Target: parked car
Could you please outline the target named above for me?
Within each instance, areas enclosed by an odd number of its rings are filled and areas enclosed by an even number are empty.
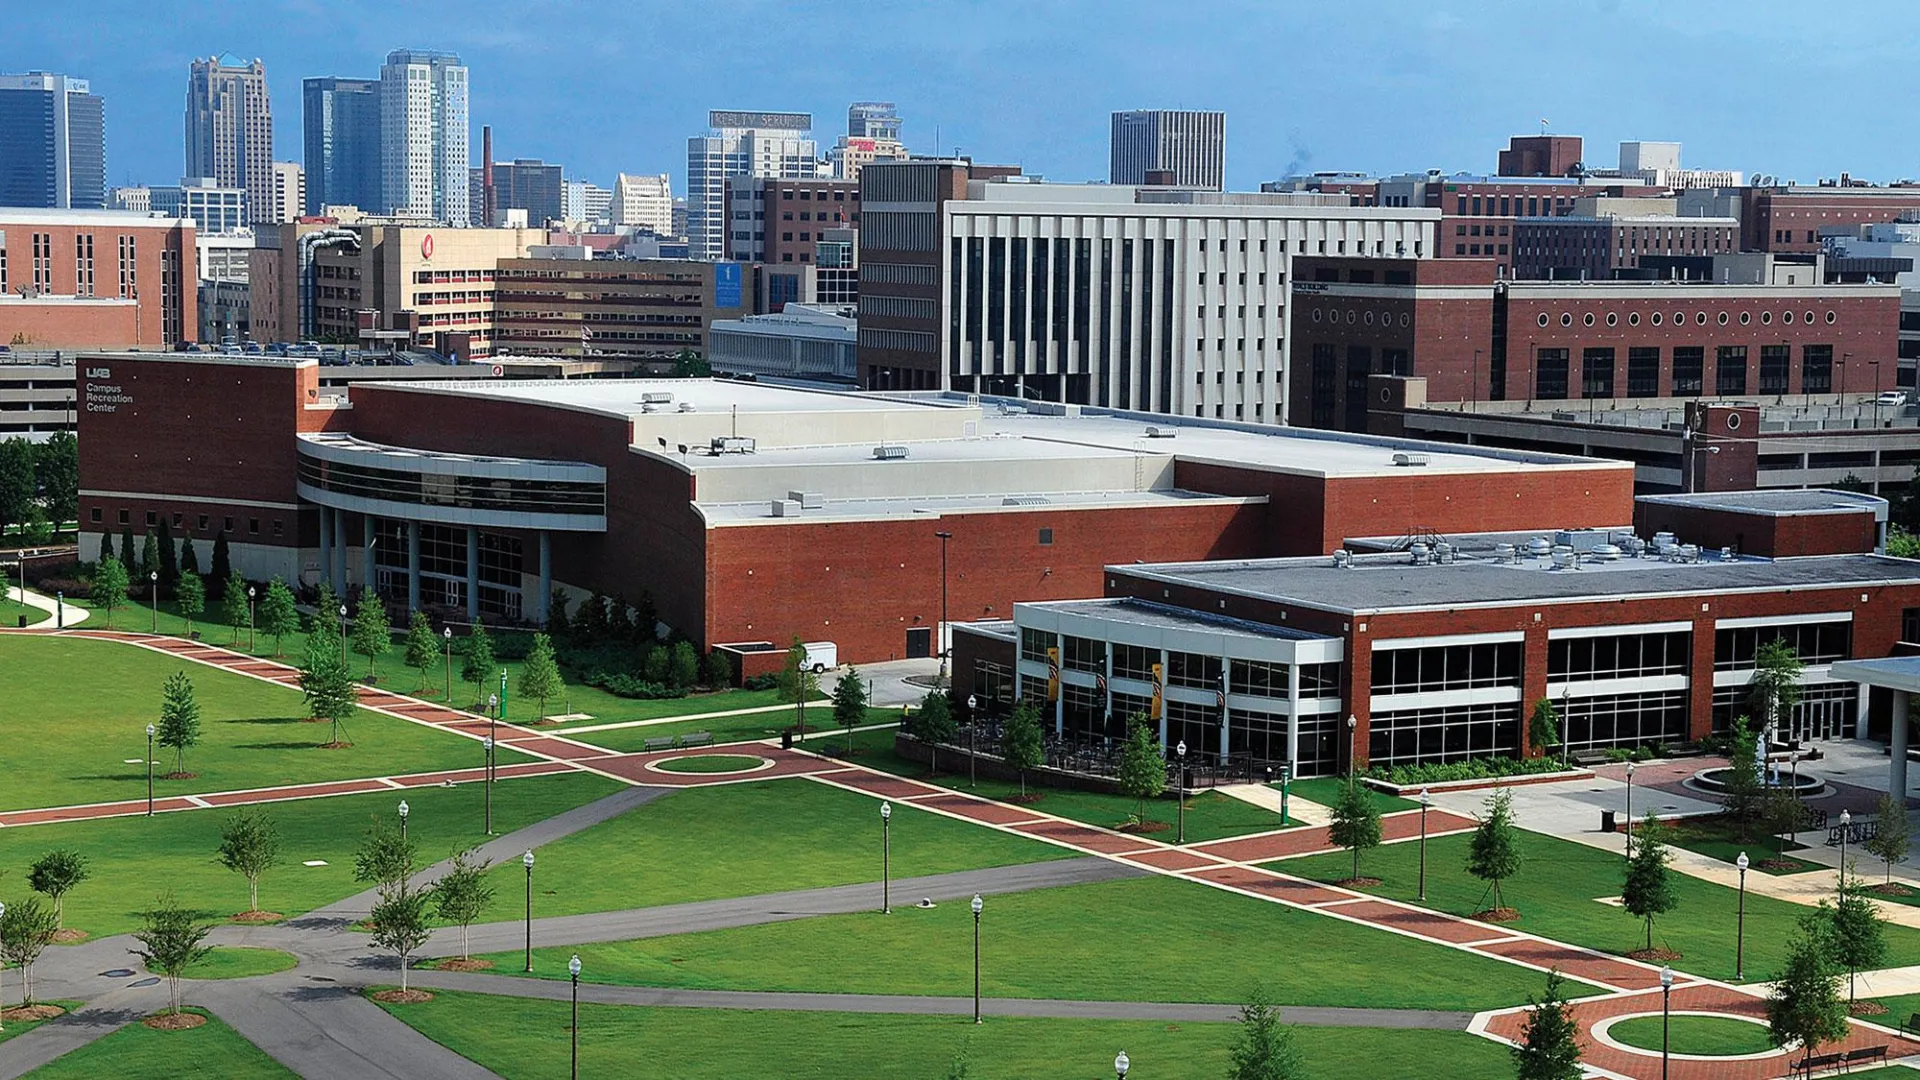
[[[1908,404],[1908,394],[1904,391],[1887,391],[1879,394],[1875,401],[1876,406],[1889,407],[1901,407]]]

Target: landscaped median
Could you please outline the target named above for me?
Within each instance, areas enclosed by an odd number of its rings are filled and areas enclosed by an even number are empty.
[[[295,1075],[205,1010],[189,1009],[186,1013],[206,1018],[202,1024],[182,1030],[159,1030],[137,1021],[68,1053],[31,1073],[32,1080],[98,1080],[102,1077],[136,1077],[142,1080],[201,1080],[212,1077],[236,1080],[297,1080]]]

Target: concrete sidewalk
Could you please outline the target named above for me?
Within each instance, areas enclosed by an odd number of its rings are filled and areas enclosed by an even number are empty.
[[[1272,812],[1278,820],[1282,810],[1283,800],[1281,792],[1264,784],[1253,783],[1222,786],[1213,789],[1220,793]],[[1330,823],[1331,817],[1328,808],[1289,792],[1285,799],[1285,808],[1292,823],[1309,826],[1324,826]]]

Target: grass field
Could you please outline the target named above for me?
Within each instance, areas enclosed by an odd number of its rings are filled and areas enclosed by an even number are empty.
[[[17,627],[21,616],[26,616],[26,625],[32,626],[52,618],[46,612],[19,603],[11,599],[0,597],[0,627],[11,628]]]
[[[928,775],[928,765],[900,757],[893,752],[893,729],[858,732],[854,761],[865,766],[992,799],[1005,800],[1021,795],[1020,784],[981,776],[976,783],[970,781],[965,756],[941,756],[938,775]],[[1184,814],[1186,840],[1191,843],[1282,828],[1277,814],[1211,790],[1190,795]],[[1118,795],[1043,786],[1030,780],[1026,791],[1042,797],[1031,805],[1036,811],[1112,829],[1129,822],[1139,809],[1138,801]],[[1171,825],[1177,821],[1176,805],[1171,794],[1147,802],[1146,819]],[[1155,833],[1157,840],[1172,841],[1172,831]]]
[[[188,673],[201,709],[200,742],[186,751],[185,769],[198,775],[186,780],[158,779],[175,768],[173,755],[156,747],[155,791],[164,796],[480,765],[481,752],[470,740],[362,709],[344,728],[354,746],[337,750],[319,748],[331,738],[331,726],[304,722],[306,710],[299,691],[121,643],[86,639],[9,635],[0,637],[0,670],[7,671],[6,693],[0,696],[0,737],[8,767],[8,782],[0,786],[0,810],[145,798],[145,725],[158,719],[162,682],[176,671]],[[507,750],[502,763],[529,759]]]
[[[1504,886],[1505,901],[1523,915],[1514,927],[1554,939],[1613,953],[1622,953],[1645,946],[1643,923],[1618,907],[1597,900],[1620,895],[1625,864],[1619,855],[1527,831],[1521,841],[1523,864],[1519,875]],[[1675,872],[1671,876],[1679,907],[1654,922],[1654,944],[1683,954],[1677,966],[1696,974],[1730,981],[1734,976],[1738,899],[1736,890]],[[1745,902],[1745,972],[1750,982],[1771,977],[1782,962],[1796,922],[1813,909],[1749,892]],[[1428,906],[1457,915],[1469,915],[1492,905],[1484,883],[1465,873],[1465,859],[1472,836],[1463,834],[1428,841]],[[1381,847],[1363,856],[1362,872],[1383,879],[1382,885],[1368,891],[1412,903],[1417,892],[1418,844],[1404,843]],[[1273,869],[1323,882],[1347,877],[1352,868],[1349,855],[1339,852],[1268,864]],[[1920,930],[1890,925],[1886,927],[1887,967],[1920,963]]]
[[[1322,806],[1331,808],[1344,792],[1348,781],[1342,777],[1317,777],[1291,781],[1288,786],[1290,796],[1303,797]],[[1366,789],[1377,807],[1384,813],[1419,808],[1419,804],[1416,800],[1399,797],[1376,790]]]
[[[1896,1026],[1905,1021],[1915,1014],[1920,1013],[1920,994],[1912,994],[1873,998],[1888,1009],[1888,1014],[1877,1019],[1889,1026]]]
[[[946,1075],[957,1056],[966,1055],[969,1080],[1027,1080],[1038,1077],[1089,1080],[1111,1077],[1114,1055],[1123,1048],[1133,1063],[1132,1076],[1160,1080],[1213,1080],[1225,1074],[1237,1025],[1054,1019],[991,1019],[977,1027],[964,1018],[583,1005],[580,1012],[580,1076],[633,1076],[636,1062],[653,1062],[648,1072],[681,1080],[728,1080],[748,1076],[804,1080],[841,1080],[848,1077],[934,1078]],[[500,1023],[505,1002],[491,996],[440,991],[432,1002],[385,1008],[423,1034],[510,1080],[540,1080],[568,1073],[568,1004],[521,999],[510,1004],[513,1023]],[[1507,1052],[1501,1045],[1460,1032],[1406,1031],[1301,1027],[1294,1035],[1313,1080],[1365,1080],[1432,1075],[1435,1062],[1445,1062],[1448,1080],[1505,1080],[1513,1075]]]
[[[1761,1053],[1772,1049],[1765,1026],[1728,1018],[1687,1015],[1671,1016],[1668,1047],[1672,1053],[1709,1056],[1734,1056]],[[1609,1035],[1623,1044],[1647,1050],[1662,1050],[1662,1017],[1646,1016],[1620,1021],[1609,1029]]]
[[[568,728],[553,729],[578,741],[620,752],[643,752],[648,740],[699,732],[710,733],[718,744],[775,738],[792,723],[793,711],[789,706],[777,709],[730,716],[661,723],[650,723],[644,726],[570,734]],[[844,729],[815,727],[814,721],[826,715],[825,709],[809,709],[810,722],[807,736],[797,744],[818,752],[836,749],[843,752],[846,745]],[[867,724],[897,724],[901,716],[897,709],[868,709]],[[883,737],[890,743],[893,734],[889,729]],[[856,740],[868,738],[868,733],[857,733]]]
[[[683,790],[536,850],[536,915],[557,916],[874,881],[881,877],[881,826],[876,799],[801,779]],[[895,878],[1071,857],[1073,852],[898,804],[891,821],[891,868]],[[524,871],[515,860],[492,871],[491,881],[508,908],[518,908],[524,893]]]
[[[1684,818],[1668,824],[1670,846],[1686,849],[1733,865],[1741,853],[1747,853],[1755,871],[1779,876],[1820,869],[1820,865],[1787,855],[1780,856],[1780,840],[1756,827],[1743,839],[1735,826],[1719,817]],[[1767,860],[1781,860],[1792,864],[1789,868],[1774,869],[1760,865]],[[1805,845],[1788,842],[1786,852],[1803,850]]]
[[[88,859],[90,877],[65,897],[65,923],[97,936],[133,931],[158,894],[170,890],[181,904],[212,920],[245,910],[248,893],[244,878],[220,866],[215,856],[227,810],[197,810],[138,817],[0,829],[0,899],[9,902],[28,894],[24,873],[31,861],[50,849],[72,848]],[[295,916],[362,890],[352,879],[352,855],[374,814],[392,814],[402,797],[410,803],[410,834],[426,863],[447,857],[455,847],[482,842],[482,785],[466,783],[456,788],[431,788],[265,804],[281,836],[281,864],[261,878],[261,908]],[[496,785],[493,802],[496,830],[508,832],[620,789],[616,782],[586,773],[506,780]],[[326,866],[305,867],[309,860],[324,860]]]
[[[1262,980],[1274,999],[1282,1004],[1478,1010],[1519,1004],[1545,984],[1540,973],[1318,915],[1166,878],[1155,877],[986,897],[982,923],[982,992],[990,997],[1239,1002]],[[568,955],[579,952],[586,981],[691,988],[950,995],[966,995],[972,987],[972,918],[965,903],[947,902],[927,910],[898,904],[892,912],[824,916],[793,922],[627,942],[535,951],[536,976],[563,978]],[[503,970],[518,968],[516,953],[494,958]]]
[[[199,1080],[208,1076],[231,1080],[293,1080],[297,1077],[219,1020],[211,1017],[203,1026],[182,1031],[156,1031],[137,1021],[75,1050],[26,1075],[33,1080],[97,1080],[101,1076],[138,1077],[142,1080]],[[205,1010],[187,1009],[205,1015]]]
[[[22,1021],[9,1019],[6,1023],[4,1030],[0,1030],[0,1043],[19,1036],[47,1021],[42,1020]],[[1,987],[8,996],[8,1008],[17,1007],[19,1003],[20,984],[17,975],[9,977],[5,980],[10,989]],[[84,1003],[71,1000],[57,999],[41,1002],[45,1004],[56,1005],[69,1010],[78,1008]]]
[[[298,958],[291,954],[271,949],[231,946],[216,946],[210,954],[185,969],[184,977],[203,980],[222,980],[254,977],[291,969],[298,964]]]

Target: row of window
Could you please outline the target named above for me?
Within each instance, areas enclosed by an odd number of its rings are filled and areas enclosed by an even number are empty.
[[[1557,319],[1562,327],[1571,327],[1574,322],[1573,313],[1562,311]],[[1687,324],[1687,314],[1677,311],[1672,316],[1672,324],[1677,327]],[[1797,316],[1790,310],[1783,310],[1779,317],[1783,324],[1793,324]],[[1708,325],[1707,311],[1694,312],[1694,323],[1699,326]],[[1589,327],[1596,326],[1596,315],[1589,311],[1582,316],[1582,325]],[[1542,312],[1536,316],[1537,325],[1544,328],[1550,325],[1551,319],[1548,313]],[[1652,326],[1662,326],[1664,313],[1655,311],[1648,317]],[[1816,315],[1809,309],[1799,317],[1808,326],[1815,325]],[[1719,311],[1716,317],[1717,325],[1727,326],[1732,317],[1725,311]],[[1753,312],[1743,311],[1738,314],[1739,325],[1750,325]],[[1837,322],[1837,313],[1831,309],[1824,313],[1824,322],[1830,326]],[[1764,311],[1760,313],[1761,325],[1770,325],[1775,317],[1771,311]],[[1619,321],[1618,313],[1608,312],[1605,317],[1606,326],[1616,326]],[[1639,326],[1640,313],[1629,312],[1626,319],[1628,326]]]
[[[1691,667],[1691,634],[1685,630],[1661,634],[1643,634],[1550,640],[1548,648],[1548,679],[1555,682],[1689,674]]]
[[[212,535],[210,514],[198,514],[195,533],[199,535]],[[178,533],[185,529],[186,514],[176,511],[171,514],[170,527]],[[116,510],[116,524],[130,527],[132,523],[132,513],[128,508],[122,507]],[[148,510],[144,512],[144,526],[150,530],[158,527],[160,520],[159,512]],[[250,516],[246,522],[249,535],[257,536],[261,534],[263,525],[262,519]],[[89,522],[96,525],[104,524],[104,513],[102,507],[94,506],[89,509]],[[278,537],[284,535],[284,520],[276,518],[270,521],[271,535]],[[236,526],[236,519],[231,516],[223,516],[220,531],[231,534]]]
[[[1537,348],[1528,397],[1553,401],[1568,398],[1571,350],[1564,348]],[[1611,347],[1593,347],[1582,350],[1581,381],[1583,398],[1615,397],[1616,350]],[[1715,349],[1714,393],[1733,397],[1749,393],[1748,346],[1726,345]],[[1627,351],[1627,397],[1660,397],[1661,350],[1657,347],[1629,347]],[[1697,346],[1677,346],[1672,350],[1671,396],[1684,396],[1705,394],[1705,348]],[[1833,379],[1833,349],[1832,345],[1802,345],[1800,393],[1830,393]],[[1791,388],[1791,347],[1783,345],[1761,345],[1758,388],[1762,394],[1784,394]]]
[[[1499,686],[1518,686],[1521,678],[1522,646],[1520,642],[1494,643],[1377,650],[1373,652],[1371,693],[1375,695],[1405,694]]]
[[[1323,321],[1340,322],[1342,313],[1336,311],[1327,311],[1317,307],[1312,310],[1312,322],[1319,323]],[[1370,327],[1376,323],[1376,312],[1370,309],[1360,313],[1359,320]],[[1384,327],[1394,325],[1396,316],[1389,312],[1378,313],[1378,323]],[[1403,328],[1410,326],[1410,312],[1402,311],[1397,314],[1397,325]],[[1350,325],[1356,323],[1356,312],[1349,308],[1345,313],[1345,322]]]

